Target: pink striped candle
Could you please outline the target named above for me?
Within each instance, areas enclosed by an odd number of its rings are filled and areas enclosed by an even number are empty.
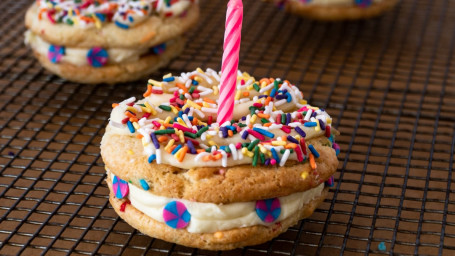
[[[221,124],[232,119],[234,107],[234,100],[236,88],[238,64],[239,60],[239,55],[241,36],[242,21],[243,15],[243,4],[241,0],[230,0],[228,4],[226,19],[224,41],[224,50],[222,60],[222,72],[220,84],[220,94],[217,115],[217,123]]]

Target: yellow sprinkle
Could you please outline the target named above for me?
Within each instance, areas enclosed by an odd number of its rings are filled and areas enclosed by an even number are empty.
[[[327,118],[326,122],[328,123],[326,124],[332,124],[332,118]]]
[[[72,20],[73,22],[76,26],[79,25],[79,20],[77,18],[73,18]]]
[[[133,122],[133,126],[136,130],[140,128],[139,124],[137,122]]]
[[[183,119],[181,118],[177,118],[177,122],[183,126],[187,127],[187,126]]]
[[[267,149],[262,145],[259,145],[260,151],[265,154],[267,153]]]
[[[203,122],[202,121],[198,119],[198,125],[205,125],[206,127],[207,123]]]
[[[317,107],[311,106],[307,108],[314,110],[315,111],[319,110],[319,108]]]
[[[239,90],[237,90],[235,96],[235,100],[239,100],[241,95],[241,91]]]
[[[186,105],[189,105],[195,108],[200,110],[201,108],[201,106],[192,101],[188,99],[186,103]]]
[[[178,132],[179,138],[181,143],[185,143],[185,140],[183,131],[179,130],[179,134]]]
[[[250,119],[250,123],[254,123],[253,124],[256,122],[257,116],[255,113]]]
[[[172,118],[169,116],[164,120],[165,125],[166,124],[170,124],[168,123],[170,122]]]
[[[69,7],[68,12],[68,16],[71,17],[73,16],[73,13],[71,12],[73,12],[71,7],[70,9]]]
[[[205,102],[202,102],[204,108],[205,107],[210,108],[212,107],[208,104],[210,103]]]
[[[129,150],[128,149],[127,154],[132,155],[135,153],[131,150]]]
[[[163,130],[167,128],[166,127],[162,125],[161,125],[159,129],[159,130]]]
[[[271,151],[267,151],[267,155],[268,157],[272,157],[272,155]]]
[[[194,79],[195,80],[200,83],[203,82],[202,78],[198,76],[195,76]]]
[[[300,135],[296,135],[295,138],[296,140],[300,141],[301,136]]]
[[[270,89],[269,91],[266,91],[262,94],[266,95],[270,95]]]
[[[219,93],[218,88],[217,86],[213,86],[212,89],[213,89],[213,93],[215,96],[218,95],[218,91]]]
[[[302,178],[305,179],[308,177],[308,172],[303,172],[301,175]]]
[[[137,113],[137,109],[133,107],[129,106],[128,105],[127,110],[128,110],[134,113]]]
[[[174,139],[171,139],[165,147],[166,152],[170,147],[172,147],[174,145],[175,141]]]
[[[214,127],[214,129],[218,134],[219,130],[219,127]]]
[[[272,141],[272,145],[275,146],[285,146],[286,145],[286,141]]]
[[[253,89],[253,85],[249,85],[247,88],[248,90],[252,90]]]
[[[246,72],[243,72],[242,75],[244,77],[248,79],[249,77],[250,79],[250,75]]]
[[[208,141],[208,144],[211,146],[217,146],[217,145],[213,140],[209,140],[211,141]]]
[[[171,77],[173,75],[170,73],[165,75],[164,74],[163,79]]]
[[[243,147],[241,151],[242,153],[242,154],[252,158],[254,155],[254,153],[250,151],[249,152],[245,146],[244,149]]]
[[[200,68],[199,67],[195,70],[198,72],[204,74],[204,71]]]
[[[149,145],[148,141],[147,143],[145,137],[144,136],[141,140],[144,147],[148,146]]]
[[[211,139],[213,136],[209,134],[206,134],[206,139]]]
[[[150,113],[150,110],[148,108],[144,107],[141,106],[141,109],[145,112]]]
[[[300,104],[305,105],[307,104],[307,101],[303,99],[299,101]]]
[[[176,107],[175,109],[175,107],[171,105],[170,108],[171,106],[172,111],[174,114],[178,114],[178,111]]]
[[[162,87],[162,83],[154,80],[153,79],[149,79],[148,82],[148,83],[153,85],[156,86]]]
[[[267,84],[264,80],[261,84],[261,88],[268,86],[267,85]]]

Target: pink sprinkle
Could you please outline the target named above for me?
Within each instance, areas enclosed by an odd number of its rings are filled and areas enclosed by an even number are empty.
[[[282,126],[281,128],[282,132],[283,130],[284,132],[289,134],[290,132],[291,131],[289,126]]]
[[[178,97],[179,95],[178,90],[173,92],[175,93],[174,94],[173,93],[174,97]]]
[[[276,124],[280,124],[281,122],[281,114],[278,114],[278,115],[275,121]]]
[[[252,135],[258,139],[262,141],[266,138],[261,134],[251,129],[248,129],[248,133]]]
[[[303,106],[302,108],[297,111],[300,112],[307,111],[308,110],[307,106]]]
[[[193,130],[178,123],[173,123],[173,127],[178,129],[184,131],[192,133],[196,133],[197,132]]]
[[[143,114],[143,117],[147,118],[152,114],[150,113],[147,113]]]
[[[151,122],[155,125],[154,126],[158,128],[162,126],[161,125],[158,121],[153,121]]]
[[[240,82],[241,85],[245,85],[245,81],[242,79]]]
[[[173,99],[172,97],[169,101],[170,103],[174,103],[176,100],[175,96]]]
[[[196,99],[200,98],[200,95],[198,93],[194,92],[193,91],[192,96],[195,100]]]
[[[239,142],[235,145],[236,149],[240,149],[242,145],[240,142]]]
[[[258,103],[254,103],[253,106],[259,108],[261,108],[263,105],[264,104]]]
[[[172,134],[170,134],[173,140],[174,139],[176,141],[180,141],[180,139],[178,135],[174,133]]]
[[[271,165],[275,165],[276,164],[276,160],[272,158],[270,162]]]

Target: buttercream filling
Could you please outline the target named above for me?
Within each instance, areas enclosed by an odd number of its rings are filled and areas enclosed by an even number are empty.
[[[225,230],[261,225],[270,226],[291,216],[301,211],[304,206],[317,197],[320,196],[324,188],[324,182],[318,186],[312,189],[302,192],[294,193],[287,196],[278,197],[281,209],[281,213],[273,222],[267,223],[261,219],[256,211],[256,201],[250,202],[241,202],[226,204],[219,204],[195,202],[183,199],[169,198],[156,195],[132,184],[128,184],[129,188],[128,199],[135,208],[151,218],[159,222],[164,223],[163,211],[166,205],[174,201],[180,202],[184,204],[190,215],[191,219],[186,229],[189,233],[212,233]],[[112,180],[113,174],[108,172]]]
[[[107,60],[107,64],[116,64],[120,63],[133,62],[139,60],[140,57],[147,54],[152,48],[136,48],[132,49],[118,48],[110,48],[106,49],[108,57]],[[90,65],[87,59],[87,55],[90,49],[82,48],[74,48],[64,47],[64,54],[62,54],[58,62],[69,63],[78,66],[85,66]],[[33,50],[37,51],[40,55],[48,56],[50,50],[51,44],[47,42],[42,38],[38,35],[29,30],[25,31],[25,44],[30,46]],[[166,45],[172,44],[174,40],[169,40],[171,41],[166,42]]]

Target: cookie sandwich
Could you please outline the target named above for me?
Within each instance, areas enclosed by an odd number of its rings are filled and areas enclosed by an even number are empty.
[[[337,168],[339,147],[334,140],[338,133],[332,126],[332,119],[325,110],[309,105],[298,88],[286,80],[267,78],[257,80],[246,73],[238,72],[235,97],[234,119],[221,124],[216,122],[219,93],[220,73],[210,69],[205,71],[198,69],[178,76],[166,75],[161,81],[149,80],[143,99],[130,98],[114,104],[110,119],[101,143],[101,153],[107,172],[107,181],[110,191],[110,202],[118,215],[133,227],[150,236],[182,245],[212,250],[223,250],[263,243],[277,236],[302,219],[310,216],[327,195],[329,187],[333,185],[333,175]]]
[[[348,20],[371,18],[382,14],[393,8],[398,2],[398,0],[266,0],[266,1],[275,3],[280,9],[284,9],[289,12],[308,18],[327,21]]]
[[[196,23],[199,16],[199,8],[196,0],[84,0],[37,0],[28,9],[25,18],[27,30],[25,34],[25,43],[29,46],[40,63],[48,70],[67,80],[84,83],[112,83],[123,82],[145,77],[155,70],[165,65],[173,58],[180,54],[184,46],[183,33],[189,29]]]

